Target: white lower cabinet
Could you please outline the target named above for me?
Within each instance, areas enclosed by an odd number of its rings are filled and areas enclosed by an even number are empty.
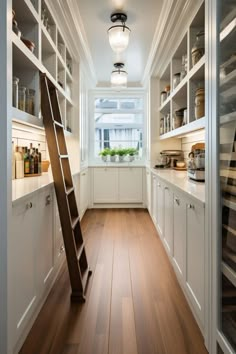
[[[13,204],[12,211],[12,227],[9,239],[9,302],[10,306],[9,323],[11,342],[15,344],[22,339],[29,328],[27,328],[31,319],[44,295],[49,289],[52,282],[53,271],[54,267],[54,247],[53,224],[53,191],[51,187],[46,188],[30,197],[26,198],[22,201],[17,201]]]
[[[152,189],[151,187],[152,193],[152,199],[151,208],[152,218],[155,225],[157,222],[157,179],[155,175],[153,173],[152,176],[151,181],[152,185]]]
[[[165,245],[170,255],[173,255],[173,193],[170,187],[165,185],[164,188],[164,233],[164,237],[163,237]]]
[[[151,174],[149,169],[146,169],[146,203],[147,209],[148,209],[150,213],[151,211]]]
[[[156,206],[156,221],[157,230],[163,241],[165,247],[169,255],[178,278],[192,309],[196,319],[202,331],[204,331],[204,307],[205,300],[204,296],[205,272],[204,266],[205,262],[205,249],[204,216],[204,205],[193,199],[183,192],[180,192],[173,186],[164,182],[156,176],[156,189],[152,191],[152,199]]]
[[[88,207],[89,203],[89,187],[88,189],[89,184],[89,180],[88,169],[84,169],[80,174],[80,193],[79,202],[80,207],[79,209],[81,219]]]
[[[115,167],[105,168],[103,167],[93,168],[93,204],[126,203],[143,203],[143,173],[142,168],[138,167],[121,167],[117,168]]]

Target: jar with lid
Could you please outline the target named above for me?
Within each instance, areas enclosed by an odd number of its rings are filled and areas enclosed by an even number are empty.
[[[198,118],[204,117],[205,113],[205,92],[204,88],[198,88],[195,95],[195,119],[200,119]]]
[[[25,111],[26,107],[26,87],[22,86],[19,86],[18,97],[19,98],[18,101],[18,108],[23,111]]]
[[[180,78],[181,74],[179,73],[175,73],[173,76],[173,88],[175,89],[178,85],[180,82]]]
[[[17,108],[18,108],[18,90],[19,78],[15,77],[13,77],[12,95],[12,105]]]
[[[35,113],[35,90],[33,89],[28,89],[30,88],[26,89],[26,104],[25,109],[26,107],[26,112],[27,112],[32,115],[36,114]]]
[[[170,124],[171,126],[170,121],[170,115],[169,112],[166,116],[166,132],[168,133],[170,130]]]
[[[167,98],[167,92],[166,91],[162,91],[161,94],[161,105],[164,103]]]
[[[185,54],[186,55],[182,55],[182,59],[181,70],[181,76],[180,78],[181,80],[186,76],[187,72],[187,55]]]
[[[196,36],[196,40],[194,44],[191,52],[192,56],[192,66],[194,66],[201,58],[204,54],[205,53],[204,36],[205,35],[204,31],[199,31]]]

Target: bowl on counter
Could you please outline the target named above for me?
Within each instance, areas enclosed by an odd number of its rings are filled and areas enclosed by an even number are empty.
[[[181,168],[185,168],[186,166],[185,162],[183,161],[177,161],[176,163],[176,167]]]

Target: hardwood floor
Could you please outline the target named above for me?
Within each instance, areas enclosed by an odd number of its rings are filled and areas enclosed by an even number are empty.
[[[176,277],[153,224],[147,211],[142,209],[114,209],[110,210],[88,210],[82,221],[82,228],[87,250],[88,259],[93,272],[87,291],[87,300],[85,304],[70,304],[70,291],[69,280],[66,266],[64,266],[59,278],[52,290],[49,297],[37,319],[20,352],[22,354],[194,354],[208,353],[204,346],[203,339],[178,283]]]

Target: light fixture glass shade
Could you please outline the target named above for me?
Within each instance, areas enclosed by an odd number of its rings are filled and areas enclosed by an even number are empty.
[[[127,85],[127,72],[122,70],[113,70],[111,74],[111,83],[113,87],[126,87]]]
[[[119,53],[123,52],[127,47],[129,42],[129,38],[130,30],[127,26],[123,25],[115,25],[108,29],[109,41],[110,45],[114,52]]]

